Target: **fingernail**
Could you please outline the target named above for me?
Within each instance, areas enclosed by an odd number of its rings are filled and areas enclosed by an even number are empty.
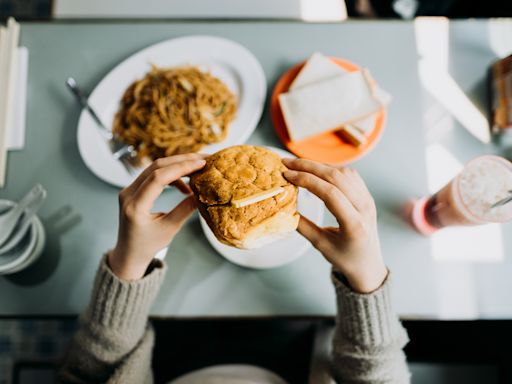
[[[283,172],[284,177],[287,178],[292,178],[296,176],[297,176],[298,172],[297,171],[287,170]]]
[[[195,163],[196,165],[200,166],[206,164],[206,160],[202,159],[198,159],[200,160],[196,160]]]
[[[289,163],[293,161],[295,159],[293,158],[282,158],[282,162],[286,164],[287,163]]]

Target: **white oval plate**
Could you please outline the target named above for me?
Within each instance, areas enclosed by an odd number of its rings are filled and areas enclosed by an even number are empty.
[[[187,36],[158,43],[142,50],[126,59],[109,72],[96,87],[89,97],[90,103],[106,126],[111,127],[122,96],[129,85],[136,80],[142,78],[150,69],[152,64],[162,67],[185,65],[195,65],[221,79],[238,98],[238,107],[236,117],[230,126],[227,137],[224,141],[205,147],[202,152],[213,153],[226,147],[244,143],[256,128],[263,109],[266,95],[266,81],[263,69],[253,54],[240,44],[223,38],[210,36]],[[80,154],[87,167],[99,178],[118,187],[125,187],[133,181],[135,176],[129,174],[118,161],[113,159],[106,142],[98,132],[94,121],[87,112],[83,111],[79,119],[77,137]]]
[[[257,249],[244,250],[229,246],[218,241],[213,233],[204,219],[200,215],[200,220],[201,226],[206,237],[214,249],[228,260],[244,267],[258,269],[267,269],[279,267],[292,262],[301,256],[311,247],[310,243],[297,232],[292,233],[287,237]],[[300,189],[298,197],[298,211],[318,225],[322,225],[324,213],[324,203],[317,197],[305,189]],[[291,158],[295,156],[288,152],[275,147],[267,147],[276,152],[281,156]]]

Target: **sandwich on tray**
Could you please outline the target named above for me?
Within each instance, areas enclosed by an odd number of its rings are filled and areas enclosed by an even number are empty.
[[[315,53],[305,64],[291,84],[288,91],[279,95],[279,102],[291,141],[297,142],[327,132],[335,131],[349,143],[355,146],[365,145],[375,126],[375,120],[378,113],[389,104],[391,97],[379,87],[367,69],[362,69],[350,72],[341,67],[330,58],[319,53]]]

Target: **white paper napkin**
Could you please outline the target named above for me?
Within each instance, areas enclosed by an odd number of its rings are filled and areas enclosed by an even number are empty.
[[[11,120],[8,126],[7,135],[7,148],[9,151],[14,150],[19,150],[23,149],[25,140],[26,111],[28,76],[28,65],[29,53],[27,47],[18,47],[17,50],[18,60],[18,64],[16,85],[14,93],[14,101],[13,106],[14,110],[11,116]]]

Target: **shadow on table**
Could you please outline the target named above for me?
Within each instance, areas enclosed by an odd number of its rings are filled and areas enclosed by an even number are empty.
[[[104,183],[99,183],[97,178],[86,166],[81,157],[79,152],[77,139],[78,121],[82,110],[73,97],[66,89],[64,83],[65,79],[63,75],[62,84],[53,84],[49,87],[48,92],[51,97],[57,100],[59,104],[63,106],[63,113],[65,113],[65,120],[64,120],[61,138],[61,149],[64,159],[64,164],[71,169],[70,174],[74,176],[75,181],[81,184],[86,184],[89,186],[97,185],[101,187],[108,186]]]
[[[333,311],[334,295],[334,288],[332,288],[332,300],[327,297],[322,300],[318,300],[318,286],[326,286],[331,287],[330,267],[319,252],[310,249],[307,252],[289,264],[276,268],[252,271],[261,286],[259,295],[255,297],[269,315],[276,313],[280,314],[284,313],[301,315],[306,313],[322,315]],[[312,268],[315,268],[314,279],[312,277]]]
[[[376,204],[378,208],[378,220],[386,223],[387,226],[392,226],[401,231],[411,231],[415,232],[409,221],[410,209],[412,205],[412,198],[408,199],[392,199],[386,198],[384,199],[376,199]]]
[[[267,83],[267,87],[266,102],[264,103],[264,107],[261,118],[256,129],[257,129],[262,137],[265,137],[265,141],[264,145],[286,149],[279,139],[274,129],[272,118],[266,118],[271,115],[270,104],[272,93],[277,82],[281,76],[293,66],[297,64],[288,60],[281,60],[279,63],[277,72],[279,76],[269,79]]]
[[[65,205],[58,209],[48,217],[42,220],[45,229],[46,237],[46,245],[40,258],[33,264],[26,269],[10,276],[5,277],[16,285],[26,286],[36,285],[46,280],[53,274],[57,267],[62,254],[60,240],[63,235],[81,222],[82,218],[71,206]]]
[[[254,310],[251,303],[245,299],[250,296],[258,303],[259,309],[269,313],[281,312],[300,313],[324,313],[330,309],[324,308],[324,304],[311,299],[311,295],[306,285],[301,283],[310,276],[309,263],[305,258],[314,256],[305,255],[289,265],[269,270],[259,270],[241,267],[226,260],[211,246],[204,235],[198,219],[193,219],[187,223],[186,228],[179,233],[171,245],[166,261],[169,268],[157,301],[163,303],[164,311],[168,313],[171,308],[171,316],[200,312],[215,315],[224,309],[217,307],[227,300],[233,300],[240,305],[239,310],[250,313]],[[206,283],[209,287],[208,299],[200,297]],[[253,285],[259,286],[257,292],[246,291]],[[329,282],[329,275],[327,271],[324,278]],[[276,300],[277,297],[286,297],[286,300]],[[273,308],[278,301],[279,308]]]
[[[188,293],[199,284],[207,279],[227,262],[213,249],[204,235],[200,225],[199,220],[195,217],[189,221],[172,242],[170,249],[166,257],[166,262],[169,267],[167,275],[160,290],[161,294],[165,294],[165,300],[166,306],[174,308],[179,312],[186,300]]]

